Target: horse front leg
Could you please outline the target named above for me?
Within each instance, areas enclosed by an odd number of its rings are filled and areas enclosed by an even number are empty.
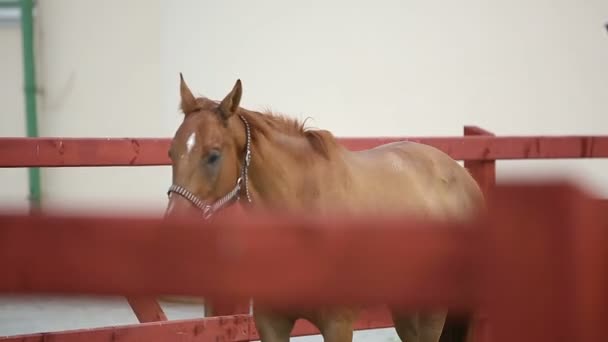
[[[353,322],[341,320],[335,320],[327,322],[319,328],[321,333],[323,337],[324,342],[352,342],[353,336]]]
[[[260,337],[260,342],[289,342],[291,332],[295,324],[296,320],[288,316],[268,311],[254,309],[253,315],[254,321]]]
[[[307,319],[317,327],[320,331],[324,342],[352,342],[353,336],[354,324],[356,317],[356,311],[349,309],[328,309],[324,310],[320,310],[309,315],[308,315]]]
[[[447,315],[447,312],[408,314],[403,314],[392,310],[392,316],[395,328],[400,339],[404,342],[438,342],[441,336]]]

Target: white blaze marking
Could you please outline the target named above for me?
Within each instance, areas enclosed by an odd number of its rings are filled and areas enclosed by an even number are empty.
[[[191,133],[186,142],[187,153],[191,153],[191,152],[195,145],[196,141],[196,135],[193,131],[193,133]]]

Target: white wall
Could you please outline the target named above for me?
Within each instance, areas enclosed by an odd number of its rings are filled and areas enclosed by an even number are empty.
[[[161,92],[168,125],[173,123],[178,99],[177,72],[182,71],[193,89],[210,97],[221,98],[240,77],[244,86],[244,105],[256,109],[266,106],[300,117],[313,116],[311,125],[329,129],[338,135],[363,136],[395,135],[402,136],[460,135],[464,124],[480,125],[501,135],[576,134],[605,134],[608,127],[608,34],[603,26],[608,19],[608,2],[571,0],[501,1],[470,0],[457,2],[384,0],[371,2],[339,0],[327,1],[316,0],[298,3],[277,0],[212,2],[189,0],[175,1],[161,1]],[[566,161],[499,162],[499,176],[535,173],[539,176],[558,173],[575,176],[599,188],[608,196],[608,162],[596,161]]]

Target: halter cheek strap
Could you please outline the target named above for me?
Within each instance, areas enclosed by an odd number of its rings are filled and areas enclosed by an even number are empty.
[[[252,201],[250,196],[247,179],[248,177],[248,171],[251,160],[251,136],[250,127],[248,123],[242,115],[239,115],[240,119],[244,122],[246,130],[246,139],[245,154],[240,176],[237,180],[234,188],[221,198],[213,203],[209,204],[199,198],[193,193],[187,189],[179,185],[174,184],[170,186],[167,192],[167,196],[171,196],[171,193],[175,193],[186,199],[199,209],[202,211],[204,220],[210,217],[216,212],[235,200],[239,200],[239,194],[243,185],[244,187],[248,203]]]

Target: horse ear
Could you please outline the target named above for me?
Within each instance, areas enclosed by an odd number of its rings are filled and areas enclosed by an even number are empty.
[[[219,106],[220,112],[224,119],[228,119],[230,117],[235,114],[239,107],[242,94],[242,87],[240,79],[237,79],[236,83],[230,93],[226,95],[226,96],[222,101]]]
[[[188,114],[197,110],[197,107],[195,98],[191,91],[185,82],[182,74],[180,71],[180,88],[181,104],[181,108],[184,114]]]

